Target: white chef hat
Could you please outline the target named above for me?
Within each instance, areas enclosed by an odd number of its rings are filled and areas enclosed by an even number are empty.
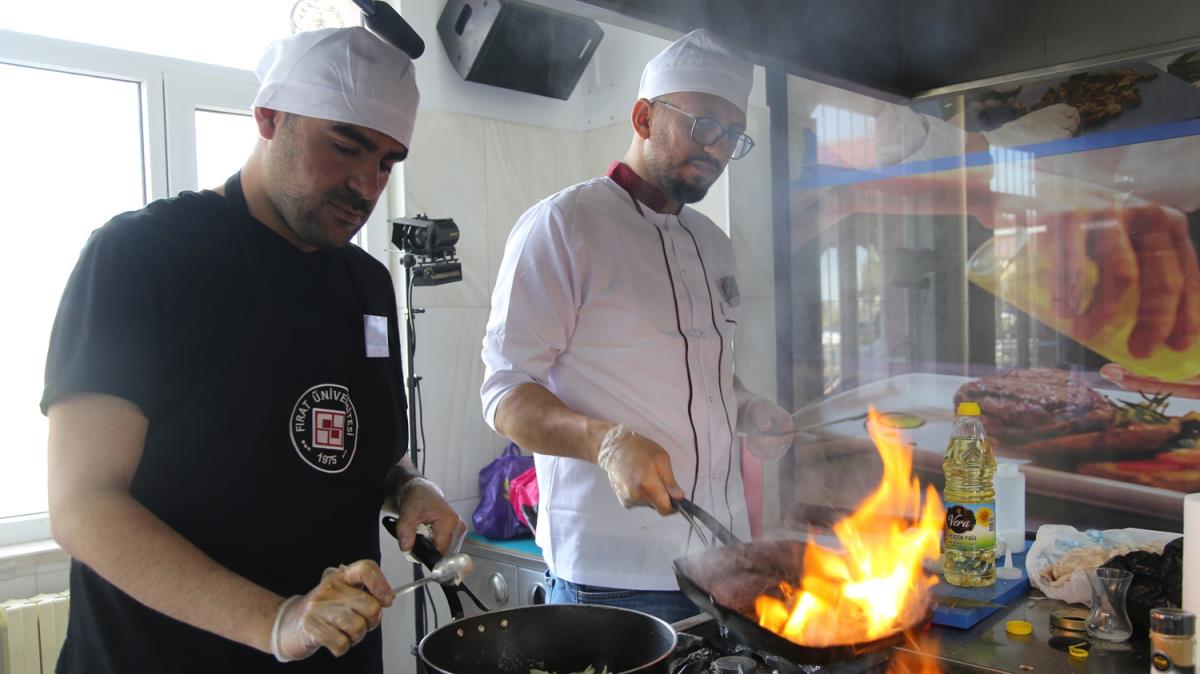
[[[380,39],[362,27],[322,29],[300,33],[270,44],[255,70],[261,84],[252,106],[367,127],[385,134],[409,148],[419,100],[413,61],[405,53]]]
[[[683,36],[648,62],[642,74],[638,97],[651,100],[666,94],[681,92],[697,92],[715,95],[725,99],[746,113],[752,82],[752,64],[737,50],[708,30],[698,29]]]

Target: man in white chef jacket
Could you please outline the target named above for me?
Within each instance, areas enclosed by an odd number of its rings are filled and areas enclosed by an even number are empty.
[[[700,29],[682,37],[646,65],[631,116],[634,135],[623,161],[613,163],[606,175],[568,188],[531,207],[513,227],[498,276],[482,352],[487,371],[481,393],[486,421],[498,432],[535,453],[540,493],[537,539],[548,565],[549,603],[597,603],[640,609],[672,622],[699,612],[678,590],[670,561],[697,543],[682,517],[672,517],[672,499],[690,498],[744,538],[749,530],[737,442],[738,428],[769,432],[754,439],[760,454],[779,455],[791,445],[791,417],[768,399],[747,393],[734,378],[732,344],[739,320],[740,299],[732,242],[710,219],[685,204],[700,201],[731,159],[740,158],[754,146],[745,132],[746,108],[752,82],[752,64],[709,32]]]

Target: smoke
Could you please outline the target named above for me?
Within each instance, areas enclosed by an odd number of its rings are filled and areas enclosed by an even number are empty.
[[[793,447],[792,474],[781,476],[781,481],[789,481],[792,491],[788,511],[782,513],[782,520],[768,532],[769,536],[786,538],[798,536],[802,532],[824,532],[849,513],[878,486],[883,472],[882,461],[864,429],[862,438],[844,438],[819,440],[805,439],[799,434]]]

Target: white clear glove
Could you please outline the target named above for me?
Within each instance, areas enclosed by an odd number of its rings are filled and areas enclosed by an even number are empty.
[[[348,566],[327,569],[318,585],[307,594],[294,596],[283,601],[277,611],[271,638],[271,649],[277,660],[285,662],[305,659],[324,646],[335,656],[341,656],[379,625],[383,607],[392,605],[393,595],[390,585],[377,564],[370,560],[361,560]]]
[[[624,425],[616,425],[603,438],[597,456],[597,464],[606,472],[611,485],[623,506],[628,508],[640,505],[648,505],[664,516],[675,512],[671,502],[671,498],[682,499],[685,495],[674,478],[669,455],[660,445],[636,433]]]
[[[1059,103],[1029,113],[994,130],[983,133],[990,145],[1004,147],[1013,147],[1069,138],[1074,135],[1079,126],[1080,118],[1078,111],[1070,105]]]
[[[421,477],[414,477],[403,485],[397,499],[399,509],[395,534],[402,551],[410,551],[418,533],[430,538],[439,552],[445,555],[457,552],[467,531],[467,525],[446,500],[441,488],[431,481]]]
[[[760,460],[769,461],[782,458],[793,445],[795,425],[791,415],[773,401],[761,396],[755,396],[739,410],[738,425],[740,431],[746,434],[746,447],[749,452]]]

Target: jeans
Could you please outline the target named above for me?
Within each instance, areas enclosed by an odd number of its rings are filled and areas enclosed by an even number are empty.
[[[547,571],[545,575],[546,597],[546,604],[582,604],[610,606],[635,610],[653,615],[671,623],[702,613],[681,591],[644,591],[602,587],[572,583],[556,576]]]

